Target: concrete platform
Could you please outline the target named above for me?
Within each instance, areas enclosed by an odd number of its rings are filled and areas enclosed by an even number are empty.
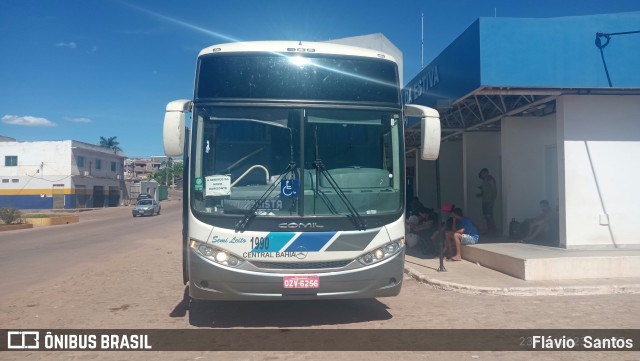
[[[405,261],[405,273],[412,278],[436,288],[470,294],[504,295],[511,296],[556,296],[579,295],[628,294],[640,294],[640,277],[589,278],[573,279],[523,280],[467,260],[456,262],[443,262],[447,272],[439,272],[439,259],[434,256],[424,256],[419,249],[407,249]],[[525,245],[519,245],[526,248],[537,246]]]
[[[462,247],[462,255],[463,259],[523,280],[559,280],[582,279],[620,278],[627,278],[640,277],[640,249],[607,249],[589,250],[565,249],[528,244],[512,243],[493,243],[491,244],[481,244]]]

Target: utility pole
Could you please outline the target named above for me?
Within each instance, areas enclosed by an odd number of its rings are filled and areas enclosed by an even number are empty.
[[[169,157],[170,172],[171,172],[172,183],[171,184],[173,184],[175,183],[175,179],[174,164],[172,157]],[[168,183],[167,184],[168,188],[170,184]]]
[[[421,71],[424,67],[424,14],[422,11],[421,16]]]
[[[170,156],[165,162],[165,185],[168,186],[168,178],[170,166],[170,158],[171,160]]]

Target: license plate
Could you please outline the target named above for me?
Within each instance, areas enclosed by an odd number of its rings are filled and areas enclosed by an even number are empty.
[[[283,281],[283,287],[286,289],[308,289],[319,288],[319,276],[315,275],[309,276],[284,276]]]

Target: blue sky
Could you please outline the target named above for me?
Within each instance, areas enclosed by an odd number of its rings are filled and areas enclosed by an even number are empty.
[[[640,0],[421,0],[353,0],[304,0],[238,1],[200,0],[178,1],[61,0],[57,1],[0,0],[0,135],[24,141],[71,139],[96,144],[100,137],[116,136],[128,157],[162,155],[162,124],[166,103],[175,99],[191,99],[193,92],[195,62],[199,50],[214,44],[233,41],[270,40],[294,40],[317,41],[383,32],[404,54],[404,78],[406,83],[420,71],[420,14],[424,11],[425,65],[429,62],[479,17],[553,17],[634,11],[640,11]]]

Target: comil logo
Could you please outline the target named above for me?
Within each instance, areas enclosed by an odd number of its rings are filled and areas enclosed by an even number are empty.
[[[302,223],[297,223],[294,222],[290,223],[281,223],[277,226],[280,228],[294,229],[303,228],[303,229],[310,228],[324,228],[324,225],[317,224],[316,222]]]
[[[39,337],[40,339],[39,331],[8,331],[7,336],[7,349],[39,349]]]

